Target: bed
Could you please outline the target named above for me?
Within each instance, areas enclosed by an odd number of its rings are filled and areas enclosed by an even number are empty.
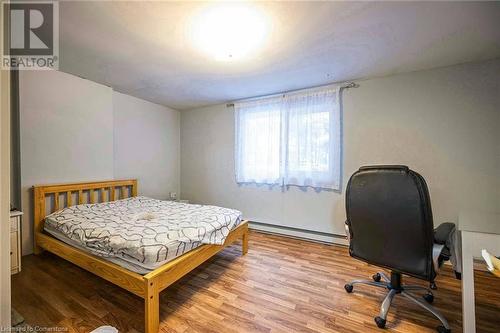
[[[143,298],[145,305],[145,333],[156,333],[159,329],[159,293],[173,283],[226,247],[241,239],[242,243],[242,253],[246,254],[248,250],[248,225],[235,210],[212,206],[193,205],[159,200],[137,196],[137,180],[114,180],[100,182],[42,185],[33,186],[34,210],[35,255],[47,250]],[[162,223],[168,219],[169,224]]]

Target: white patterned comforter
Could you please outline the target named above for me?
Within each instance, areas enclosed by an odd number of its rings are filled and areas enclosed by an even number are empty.
[[[241,223],[241,211],[213,206],[189,204],[158,200],[145,197],[134,197],[127,199],[95,204],[84,204],[65,208],[46,217],[45,222],[45,230],[52,234],[62,235],[76,245],[98,256],[123,259],[127,262],[151,269],[184,253],[203,244],[223,244],[229,232]]]

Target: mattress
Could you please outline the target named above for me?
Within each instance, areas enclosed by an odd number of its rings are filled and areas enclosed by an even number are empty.
[[[99,256],[130,270],[141,274],[145,274],[189,251],[203,244],[213,244],[222,245],[230,231],[241,223],[241,212],[231,209],[206,205],[200,205],[158,200],[146,197],[135,197],[106,203],[86,204],[68,207],[51,214],[45,218],[44,230],[63,242],[92,254]]]

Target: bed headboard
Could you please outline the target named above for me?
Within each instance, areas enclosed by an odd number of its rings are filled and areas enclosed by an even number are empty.
[[[77,204],[106,202],[116,200],[118,195],[119,199],[137,196],[137,179],[131,179],[129,180],[117,180],[93,182],[70,183],[33,186],[33,198],[34,208],[33,212],[34,220],[34,232],[43,232],[43,223],[46,216],[60,209]]]

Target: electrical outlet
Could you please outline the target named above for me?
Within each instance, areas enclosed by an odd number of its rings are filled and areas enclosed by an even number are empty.
[[[173,200],[177,200],[177,193],[175,192],[170,192],[169,195],[170,195],[170,199]]]

